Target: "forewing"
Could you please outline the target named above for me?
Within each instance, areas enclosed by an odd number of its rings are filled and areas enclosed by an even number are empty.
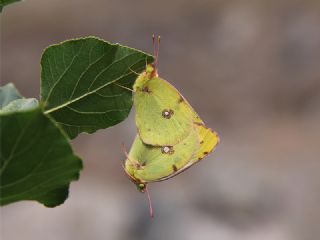
[[[136,112],[136,123],[140,137],[144,143],[156,146],[172,146],[184,140],[190,133],[192,131],[195,112],[176,89],[166,81],[160,78],[156,77],[146,82],[141,88],[138,88],[134,95],[134,101]]]

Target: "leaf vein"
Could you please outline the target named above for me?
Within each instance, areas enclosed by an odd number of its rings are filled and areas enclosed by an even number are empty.
[[[81,114],[105,114],[111,112],[120,112],[127,111],[130,109],[112,109],[101,112],[87,112],[78,110],[73,108],[69,106],[67,106],[67,108],[74,112]]]
[[[113,62],[100,71],[94,79],[88,89],[89,92],[92,86],[98,78],[101,75],[115,64],[127,58],[128,57],[133,56],[131,55],[140,54],[138,53],[131,53],[133,54],[129,54],[121,58],[116,61]],[[136,63],[139,62],[138,60]]]
[[[82,42],[81,45],[77,53],[77,54],[74,55],[71,62],[70,63],[64,71],[58,78],[54,83],[49,92],[47,97],[45,101],[48,102],[49,98],[50,98],[52,93],[55,88],[60,82],[63,77],[68,71],[71,67],[75,59],[80,55],[82,48],[84,44]]]
[[[90,63],[91,61],[91,57],[90,57],[92,49],[96,46],[94,45],[92,46],[91,47],[89,53],[89,64],[85,70],[84,68],[84,70],[79,77],[77,81],[69,98],[69,102],[71,100],[75,92],[78,85],[82,78],[88,71],[92,66],[102,59],[105,55],[111,51],[111,47],[110,50],[101,55],[101,57],[100,57],[96,60],[94,62]]]

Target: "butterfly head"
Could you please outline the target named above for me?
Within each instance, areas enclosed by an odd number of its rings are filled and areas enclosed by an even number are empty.
[[[145,73],[147,78],[150,80],[151,79],[158,76],[157,70],[155,66],[155,63],[151,64],[148,64],[146,67]]]
[[[146,86],[147,82],[152,79],[158,76],[157,71],[153,64],[149,64],[146,66],[146,70],[139,75],[135,81],[135,82],[133,86],[133,91],[136,92],[145,88],[143,87]]]
[[[144,193],[146,190],[146,184],[144,183],[137,183],[136,186],[138,190],[142,193]]]

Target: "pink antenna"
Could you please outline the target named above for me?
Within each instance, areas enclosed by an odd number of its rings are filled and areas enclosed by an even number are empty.
[[[147,187],[147,185],[145,189],[146,191],[148,200],[149,208],[149,214],[151,219],[153,219],[154,215],[152,205],[151,198]]]
[[[129,159],[128,152],[127,154],[126,148],[123,142],[121,145],[122,149],[122,150],[127,158]]]
[[[128,159],[132,162],[133,162],[130,158],[125,147],[124,143],[122,143],[121,146],[122,146],[122,150],[124,153],[127,159]]]
[[[153,54],[155,59],[154,63],[154,66],[157,70],[158,58],[159,54],[160,42],[160,36],[157,37],[157,43],[156,42],[154,33],[152,36],[153,48]],[[155,45],[157,44],[157,46]]]
[[[156,45],[155,40],[155,36],[153,33],[152,37],[153,49],[153,54],[155,58],[156,56]]]
[[[160,46],[160,41],[161,39],[159,35],[157,39],[158,40],[157,44],[156,57],[156,63],[158,63],[158,59]]]

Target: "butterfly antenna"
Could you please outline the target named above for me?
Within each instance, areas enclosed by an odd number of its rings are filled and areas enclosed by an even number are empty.
[[[155,36],[156,35],[152,34],[152,38],[153,48],[153,55],[155,58],[155,66],[157,61],[156,54],[156,49]]]
[[[154,216],[152,205],[150,194],[148,190],[148,189],[147,185],[145,189],[146,190],[147,196],[149,207],[149,215],[152,220]]]
[[[156,65],[158,63],[158,59],[160,46],[160,41],[161,39],[160,34],[157,39],[157,43],[156,58]]]
[[[157,43],[156,41],[154,33],[152,36],[153,48],[153,54],[155,59],[154,64],[155,69],[157,69],[158,59],[159,54],[160,40],[161,39],[159,35],[157,38]]]
[[[145,58],[145,70],[147,68],[148,62],[147,55]]]
[[[127,159],[131,160],[130,159],[128,154],[124,143],[121,144],[122,150],[127,158]]]

